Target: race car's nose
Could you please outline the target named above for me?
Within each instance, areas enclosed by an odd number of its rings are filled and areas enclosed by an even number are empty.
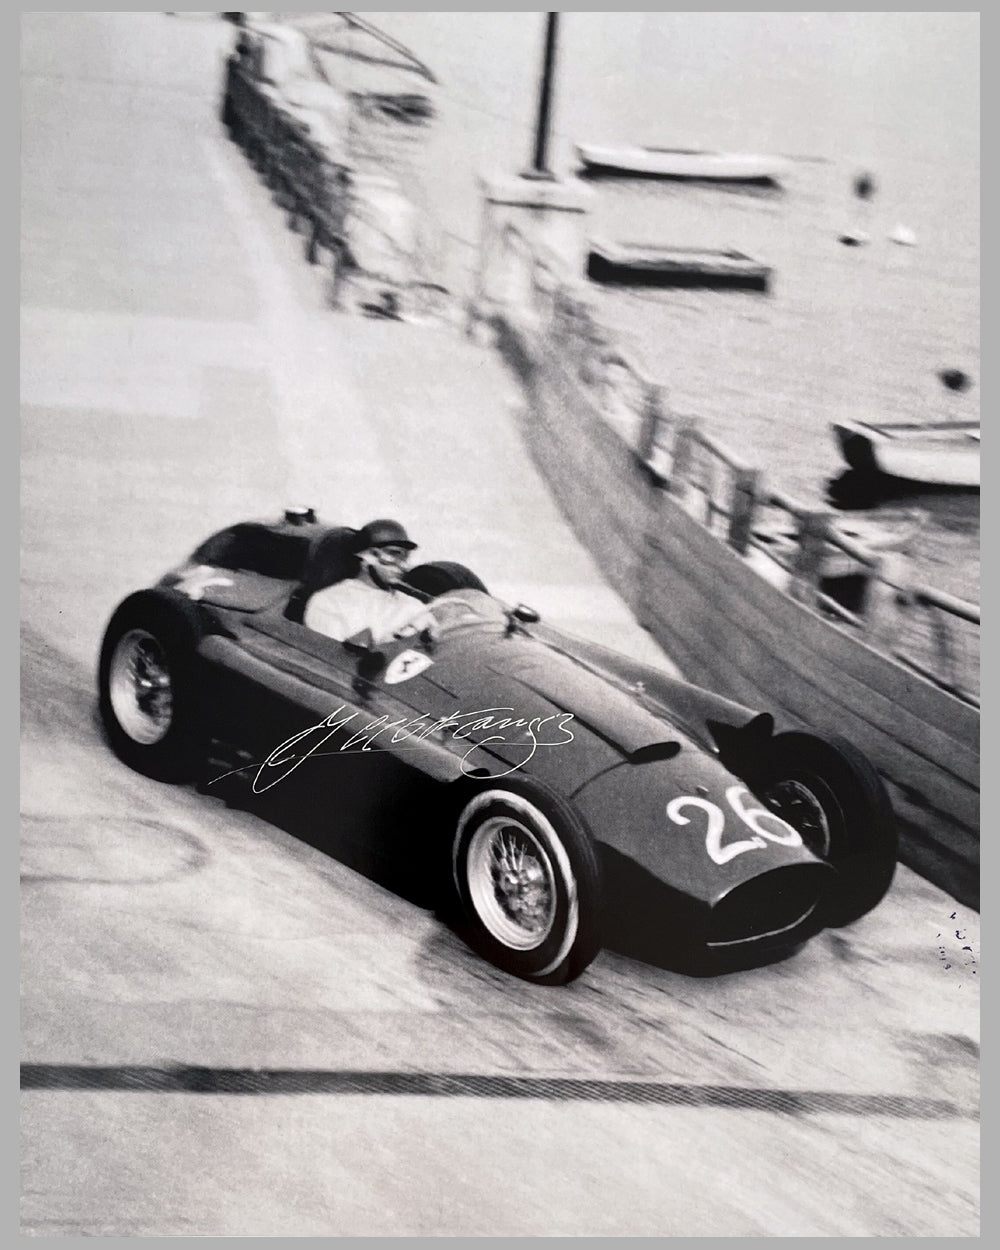
[[[704,939],[706,946],[720,954],[740,948],[756,947],[762,949],[785,946],[803,941],[823,927],[821,908],[823,895],[832,881],[835,870],[818,861],[811,864],[786,865],[770,869],[734,887],[714,904],[705,922]]]
[[[716,758],[687,745],[673,758],[637,764],[626,762],[599,775],[575,794],[574,801],[597,840],[656,878],[710,910],[740,885],[779,868],[805,865],[823,867],[805,845],[798,831],[765,807],[742,780],[727,771]]]

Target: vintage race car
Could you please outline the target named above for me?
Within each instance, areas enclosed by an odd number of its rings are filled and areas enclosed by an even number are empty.
[[[418,565],[407,576],[408,590],[424,603],[433,625],[376,647],[365,636],[338,643],[304,626],[302,616],[309,595],[356,572],[355,530],[319,524],[311,509],[289,509],[281,520],[239,523],[207,539],[184,565],[121,602],[106,629],[99,664],[100,711],[111,747],[127,765],[158,780],[206,781],[207,760],[228,760],[251,805],[305,787],[330,826],[352,820],[360,837],[378,840],[388,827],[400,829],[438,873],[443,913],[474,949],[503,970],[531,981],[558,985],[579,976],[605,944],[652,959],[683,950],[687,958],[668,965],[696,971],[752,965],[788,954],[825,927],[851,923],[875,906],[890,886],[896,861],[896,832],[889,800],[875,768],[848,742],[776,726],[769,711],[749,708],[548,626],[529,607],[498,602],[469,568],[448,562]]]

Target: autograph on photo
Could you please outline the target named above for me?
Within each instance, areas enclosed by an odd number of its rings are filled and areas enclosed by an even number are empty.
[[[486,708],[471,712],[456,711],[448,716],[432,718],[425,712],[411,718],[382,715],[361,725],[362,714],[342,705],[321,721],[291,736],[271,751],[263,761],[238,768],[214,778],[212,784],[232,775],[256,769],[251,788],[255,794],[261,794],[277,785],[308,759],[360,751],[372,751],[376,739],[382,737],[381,746],[390,745],[401,750],[408,749],[403,744],[421,742],[434,735],[471,743],[461,758],[462,771],[470,776],[476,769],[468,764],[474,753],[492,744],[504,744],[526,751],[525,758],[493,777],[499,778],[515,772],[529,762],[540,747],[563,746],[575,739],[568,725],[574,714],[565,712],[527,719],[514,715],[514,709],[505,707]],[[321,750],[330,739],[350,727],[356,730],[345,742],[334,750]],[[472,734],[488,735],[473,740]]]
[[[943,931],[937,934],[939,959],[946,971],[956,968],[960,971],[970,971],[972,976],[978,976],[977,959],[972,944],[973,939],[970,933],[966,932],[967,926],[961,923],[957,912],[952,912],[949,917],[951,921],[959,923],[959,927],[953,928],[954,940]]]

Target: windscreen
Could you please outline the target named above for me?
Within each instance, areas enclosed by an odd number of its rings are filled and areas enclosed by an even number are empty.
[[[506,626],[507,614],[502,605],[485,593],[470,589],[463,589],[448,592],[431,600],[425,608],[434,618],[439,630],[445,631],[487,624]]]

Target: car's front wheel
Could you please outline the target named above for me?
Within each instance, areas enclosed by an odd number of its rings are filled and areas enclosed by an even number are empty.
[[[601,949],[602,892],[599,862],[593,840],[572,808],[556,794],[526,778],[510,778],[485,782],[467,801],[459,815],[453,845],[453,876],[464,916],[459,928],[471,947],[502,970],[535,983],[564,984],[580,976]]]
[[[838,880],[823,904],[824,919],[827,925],[840,926],[857,920],[877,905],[891,887],[898,853],[898,837],[890,800],[876,769],[858,749],[842,738],[823,738],[803,731],[777,734],[768,746],[753,788],[774,812],[798,830],[809,850],[838,869]]]
[[[130,596],[117,608],[106,630],[99,663],[99,706],[103,725],[113,750],[123,762],[140,772],[160,780],[181,781],[193,779],[207,738],[194,651],[202,631],[194,605],[167,590],[146,590]]]

